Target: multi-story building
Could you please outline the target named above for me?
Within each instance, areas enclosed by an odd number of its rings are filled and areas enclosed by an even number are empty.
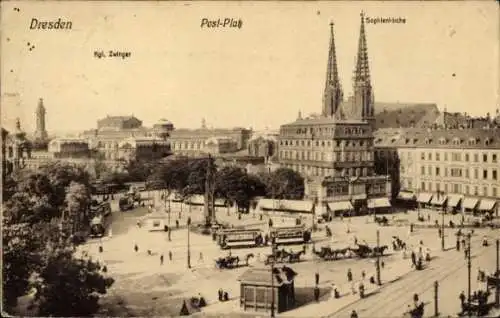
[[[260,157],[264,158],[267,163],[272,157],[276,155],[277,143],[279,136],[279,132],[274,134],[267,132],[262,133],[257,133],[252,136],[248,142],[248,152],[250,156]]]
[[[166,157],[171,154],[170,143],[168,140],[162,139],[155,137],[144,137],[140,138],[128,138],[123,140],[118,144],[117,159],[124,162],[148,160],[155,160]]]
[[[492,211],[500,196],[500,128],[480,129],[437,129],[431,130],[413,129],[402,130],[384,134],[379,133],[375,141],[376,147],[376,159],[382,161],[389,160],[399,163],[399,183],[402,192],[411,192],[415,194],[419,203],[458,209],[462,207],[472,210]]]
[[[354,75],[353,96],[344,103],[338,75],[333,28],[332,24],[323,107],[322,115],[303,119],[300,113],[296,121],[281,126],[279,138],[279,161],[282,166],[290,168],[302,174],[306,178],[305,191],[307,197],[324,202],[331,211],[352,210],[353,206],[356,211],[381,207],[389,207],[390,183],[387,176],[374,175],[374,147],[373,143],[374,101],[369,70],[364,23],[362,14],[357,60]]]
[[[207,128],[204,121],[202,123],[202,127],[198,129],[176,129],[171,132],[170,137],[172,148],[172,150],[175,154],[191,156],[203,156],[208,153],[206,148],[207,142],[210,138],[230,138],[236,143],[233,152],[239,151],[247,148],[248,141],[252,134],[252,130],[243,128],[220,129]]]
[[[54,158],[90,158],[90,151],[88,143],[86,140],[79,138],[55,138],[49,142],[48,147],[48,153],[52,154]]]

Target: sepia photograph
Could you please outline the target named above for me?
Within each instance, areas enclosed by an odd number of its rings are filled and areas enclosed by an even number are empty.
[[[10,317],[284,317],[295,318],[500,317],[500,14],[497,1],[24,1],[0,2],[0,111],[2,139],[1,233],[2,315]]]

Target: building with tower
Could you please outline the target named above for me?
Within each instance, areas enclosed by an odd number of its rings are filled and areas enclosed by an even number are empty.
[[[281,166],[290,168],[302,174],[305,179],[305,195],[310,199],[317,200],[323,213],[336,214],[340,212],[351,211],[362,212],[390,206],[390,181],[388,176],[374,174],[374,100],[370,77],[364,20],[364,15],[362,14],[357,56],[353,79],[353,96],[344,101],[337,66],[333,24],[330,24],[330,40],[322,110],[321,116],[299,117],[293,122],[281,126],[278,141],[278,155]]]
[[[48,134],[46,128],[46,110],[43,103],[43,99],[41,98],[40,97],[36,111],[35,113],[36,117],[36,126],[35,135],[34,133],[35,140],[40,140],[38,141],[46,142],[48,139]]]

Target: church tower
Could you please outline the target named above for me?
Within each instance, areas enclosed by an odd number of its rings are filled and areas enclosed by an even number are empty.
[[[46,129],[46,125],[45,118],[46,112],[45,108],[43,104],[43,100],[44,99],[40,98],[38,104],[35,114],[36,116],[36,124],[35,139],[44,140],[48,139],[48,135]]]
[[[374,118],[374,97],[371,83],[368,58],[366,36],[365,32],[364,15],[362,11],[361,16],[361,22],[357,56],[355,68],[353,76],[353,90],[352,109],[353,119],[361,119],[369,122],[373,127],[375,119]]]
[[[324,93],[323,98],[323,102],[322,115],[326,117],[332,117],[336,112],[339,106],[343,100],[343,94],[339,79],[338,72],[336,57],[335,43],[334,39],[333,22],[330,22],[330,29],[331,33],[330,40],[329,51],[327,65],[326,79]]]

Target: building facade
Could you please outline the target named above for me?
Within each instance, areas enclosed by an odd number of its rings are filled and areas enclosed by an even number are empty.
[[[169,156],[171,153],[170,142],[167,140],[154,137],[150,137],[148,138],[145,137],[141,138],[128,138],[121,141],[118,145],[116,154],[119,161],[128,162],[132,161],[157,160]]]
[[[412,192],[417,196],[423,193],[428,197],[435,196],[445,197],[449,195],[464,199],[468,198],[477,203],[483,200],[494,201],[500,199],[500,128],[480,129],[436,129],[432,130],[416,129],[403,130],[385,135],[383,139],[380,133],[376,140],[376,158],[383,161],[389,158],[398,158],[400,175],[399,181],[402,192]]]
[[[78,138],[55,138],[49,142],[48,147],[48,152],[53,155],[53,158],[90,158],[90,151],[88,143],[86,140]]]
[[[333,25],[331,23],[331,36],[327,67],[327,77],[324,94],[322,116],[303,118],[300,114],[296,121],[281,126],[278,142],[280,164],[301,173],[306,179],[305,189],[306,197],[324,202],[331,211],[347,206],[359,212],[367,208],[373,198],[390,196],[390,182],[387,176],[374,174],[374,138],[373,134],[374,116],[374,102],[370,79],[364,22],[362,14],[357,60],[354,73],[354,95],[346,102],[342,102],[342,93],[339,82],[336,61]]]

